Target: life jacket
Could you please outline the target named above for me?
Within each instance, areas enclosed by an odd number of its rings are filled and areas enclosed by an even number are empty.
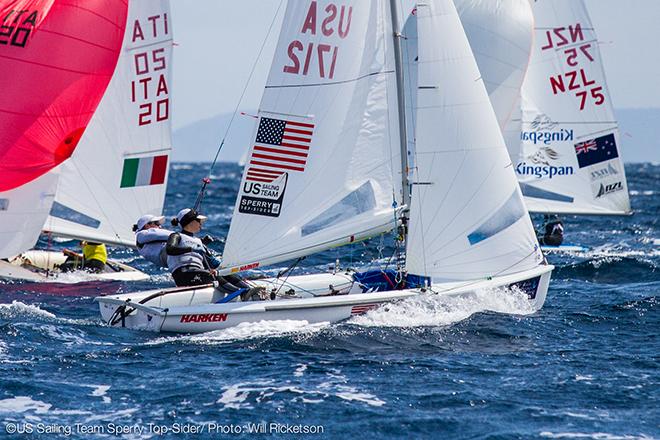
[[[87,242],[83,247],[83,255],[85,260],[96,260],[100,261],[105,265],[107,261],[107,250],[105,244],[91,243]]]
[[[167,241],[172,232],[168,230],[159,228],[151,228],[136,232],[136,244],[138,252],[145,259],[160,267],[168,267],[166,250],[165,250]]]
[[[187,234],[183,232],[175,232],[169,236],[178,235],[180,240],[178,247],[181,248],[189,248],[189,251],[176,255],[170,252],[168,244],[167,257],[167,266],[171,273],[182,267],[196,268],[197,269],[206,270],[210,269],[206,256],[209,253],[206,247],[199,238]]]

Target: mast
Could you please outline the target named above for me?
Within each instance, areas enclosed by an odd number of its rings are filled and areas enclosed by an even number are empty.
[[[398,0],[390,0],[391,15],[392,21],[395,63],[395,70],[397,89],[398,116],[399,124],[400,147],[401,167],[402,189],[402,200],[403,204],[410,208],[410,184],[408,178],[407,141],[407,134],[405,116],[405,100],[402,53],[401,44],[401,39],[403,36],[400,31]]]

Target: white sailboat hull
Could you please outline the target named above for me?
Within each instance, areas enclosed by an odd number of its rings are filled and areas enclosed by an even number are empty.
[[[542,307],[546,297],[551,273],[553,266],[541,266],[536,269],[517,274],[477,281],[434,284],[431,289],[409,289],[378,292],[362,292],[355,282],[348,282],[351,274],[321,274],[290,277],[284,284],[285,288],[297,288],[296,294],[308,293],[309,297],[245,302],[215,303],[222,296],[211,287],[156,290],[96,298],[103,320],[110,325],[158,332],[199,333],[223,329],[247,323],[266,321],[296,320],[313,323],[341,321],[391,302],[422,295],[460,296],[470,294],[478,290],[512,286],[521,283],[528,282],[528,286],[520,289],[528,295],[531,309],[537,310]],[[262,285],[282,284],[280,280],[267,279],[256,282]],[[329,294],[331,284],[336,292],[341,284],[340,294]],[[325,296],[312,297],[311,293],[319,296],[324,291]]]
[[[38,282],[55,279],[63,273],[56,268],[65,262],[67,256],[60,251],[30,250],[7,260],[0,260],[0,279],[20,280]],[[122,263],[109,259],[104,272],[98,273],[84,272],[86,280],[95,281],[137,281],[149,279],[149,275]]]

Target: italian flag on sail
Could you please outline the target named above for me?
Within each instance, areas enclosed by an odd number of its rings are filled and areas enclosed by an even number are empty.
[[[166,155],[135,158],[128,158],[124,160],[123,169],[120,188],[164,184],[167,170],[168,156]]]

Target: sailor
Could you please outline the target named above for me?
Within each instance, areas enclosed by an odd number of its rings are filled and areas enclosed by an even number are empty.
[[[171,272],[177,286],[190,286],[208,284],[218,281],[218,289],[228,294],[243,289],[247,290],[240,296],[244,298],[251,298],[255,294],[261,293],[262,288],[252,288],[237,276],[217,276],[215,270],[220,264],[220,260],[208,249],[203,240],[194,236],[202,230],[202,225],[207,217],[199,214],[195,210],[187,208],[180,211],[172,221],[173,226],[181,226],[181,231],[172,233],[167,241],[166,248],[168,267]]]
[[[83,261],[83,269],[92,272],[98,273],[104,271],[107,260],[107,250],[105,244],[96,242],[82,241]]]
[[[159,267],[167,267],[166,243],[172,231],[162,228],[165,218],[164,216],[142,215],[133,227],[133,231],[136,232],[136,244],[138,252],[142,257]]]
[[[564,231],[563,224],[557,215],[550,216],[546,215],[544,217],[544,233],[541,239],[541,244],[551,246],[560,246],[563,241],[563,235]]]

